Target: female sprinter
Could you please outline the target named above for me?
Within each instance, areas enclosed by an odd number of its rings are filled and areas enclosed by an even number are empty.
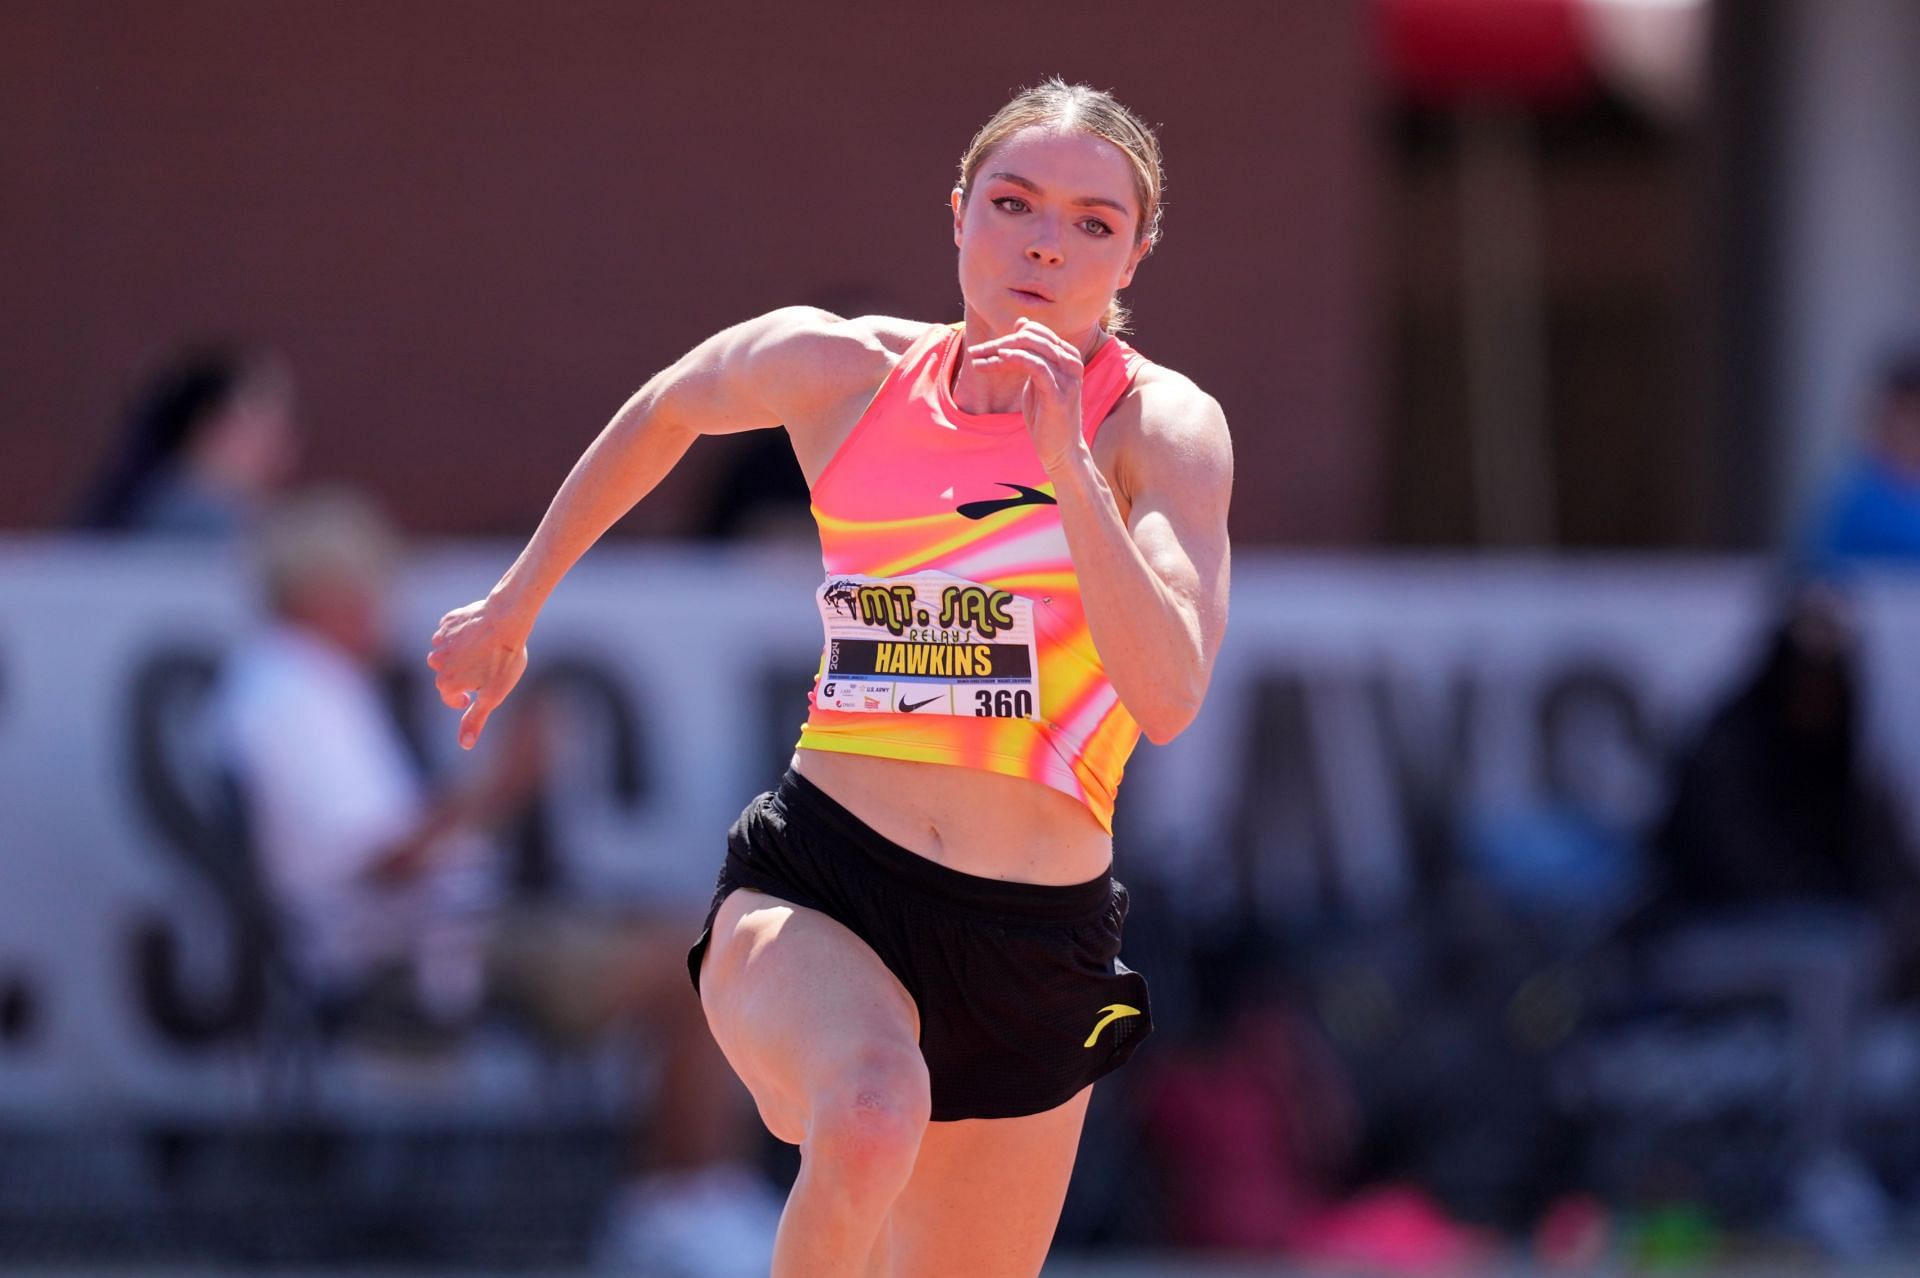
[[[697,436],[784,424],[810,488],[827,573],[817,596],[828,640],[790,771],[734,825],[709,924],[689,960],[714,1035],[776,1137],[801,1147],[802,1166],[777,1232],[775,1278],[1032,1276],[1040,1270],[1058,1218],[1093,1080],[1124,1062],[1151,1025],[1144,982],[1117,960],[1127,895],[1110,874],[1110,820],[1122,766],[1139,733],[1165,743],[1191,722],[1203,699],[1227,615],[1230,440],[1219,406],[1183,376],[1145,361],[1114,336],[1116,299],[1156,240],[1161,179],[1157,143],[1140,121],[1106,94],[1053,80],[1012,100],[972,140],[950,199],[965,323],[951,325],[784,309],[724,330],[651,379],[618,412],[568,476],[529,544],[488,597],[445,615],[428,660],[468,747],[523,672],[535,616],[566,570],[673,466]]]

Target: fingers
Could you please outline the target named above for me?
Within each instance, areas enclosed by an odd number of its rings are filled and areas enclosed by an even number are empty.
[[[514,650],[500,642],[482,614],[482,603],[477,602],[444,614],[432,636],[426,662],[435,675],[434,686],[444,705],[463,712],[460,730],[461,744],[469,749],[483,728],[487,717],[509,692],[525,666],[525,647]]]
[[[1079,352],[1074,346],[1045,325],[1023,317],[1016,326],[1016,331],[1040,340],[1076,365],[1084,364]]]
[[[475,693],[462,716],[459,725],[459,743],[461,748],[470,750],[476,744],[493,710],[497,708],[500,701],[487,699]]]
[[[1019,349],[1004,349],[996,354],[976,360],[976,364],[985,366],[995,364],[1024,367],[1029,373],[1029,384],[1038,383],[1056,395],[1065,395],[1071,387],[1070,375],[1062,371],[1055,362],[1032,351]]]
[[[1012,349],[1025,350],[1043,356],[1064,370],[1071,369],[1076,374],[1083,369],[1083,363],[1076,349],[1043,326],[1023,320],[1014,332],[982,342],[968,349],[969,356],[977,360],[1001,355]]]
[[[1084,370],[1078,352],[1043,326],[1023,320],[1015,332],[974,345],[967,353],[976,369],[1019,368],[1027,373],[1029,386],[1057,397],[1071,396],[1077,389]]]
[[[459,743],[463,749],[471,749],[479,739],[491,714],[508,696],[526,669],[528,658],[527,649],[523,647],[514,652],[503,667],[499,668],[486,684],[474,690],[466,703],[459,727]]]
[[[462,680],[448,669],[451,658],[437,635],[435,645],[428,653],[426,663],[435,673],[434,686],[443,703],[451,708],[460,709],[467,706],[472,685]]]
[[[436,648],[443,644],[454,632],[458,624],[469,609],[463,608],[443,614],[430,641]]]

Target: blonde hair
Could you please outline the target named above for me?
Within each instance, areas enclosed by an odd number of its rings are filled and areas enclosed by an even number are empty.
[[[257,569],[271,609],[284,615],[312,590],[344,587],[377,595],[383,590],[400,554],[400,537],[375,503],[357,492],[336,487],[318,487],[290,495],[267,514],[254,549]]]
[[[1159,144],[1150,128],[1110,94],[1083,84],[1071,84],[1052,76],[1035,87],[1024,89],[991,117],[974,136],[961,159],[958,185],[963,203],[969,197],[974,179],[990,153],[1014,134],[1034,126],[1092,134],[1114,144],[1132,163],[1141,218],[1135,241],[1155,245],[1161,235],[1162,191],[1165,181]],[[1129,313],[1116,296],[1109,303],[1101,324],[1112,334],[1126,331]]]

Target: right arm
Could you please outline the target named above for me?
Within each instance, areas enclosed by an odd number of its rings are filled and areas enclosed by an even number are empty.
[[[717,333],[651,379],[620,408],[569,473],[528,544],[487,597],[443,616],[427,662],[436,672],[436,688],[447,705],[464,710],[458,731],[462,748],[472,748],[492,711],[504,700],[526,668],[528,636],[543,604],[566,572],[614,523],[657,485],[699,436],[783,425],[797,432],[829,419],[836,407],[878,384],[890,359],[884,343],[868,327],[813,308],[795,306],[770,313]]]

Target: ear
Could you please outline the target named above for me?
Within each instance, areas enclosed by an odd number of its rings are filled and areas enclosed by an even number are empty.
[[[1130,285],[1139,265],[1150,252],[1152,247],[1151,241],[1143,237],[1137,243],[1124,270],[1117,287],[1124,288]]]
[[[950,202],[953,218],[953,225],[954,241],[957,248],[960,244],[963,215],[965,203],[965,195],[961,187],[955,186],[950,195]]]

